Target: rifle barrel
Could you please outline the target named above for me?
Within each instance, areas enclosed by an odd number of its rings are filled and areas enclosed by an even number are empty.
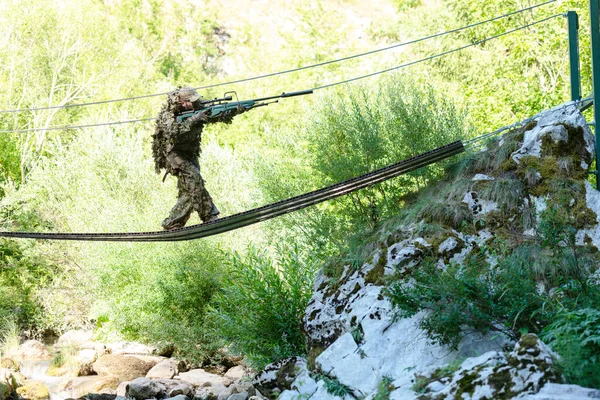
[[[281,98],[291,97],[305,95],[314,93],[313,92],[312,88],[308,90],[298,91],[294,92],[286,93],[285,92],[280,95],[266,97],[255,99],[252,100],[256,101],[263,101],[272,99]]]

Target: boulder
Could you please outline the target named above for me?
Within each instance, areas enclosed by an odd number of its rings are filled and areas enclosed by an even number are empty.
[[[120,342],[110,343],[106,345],[110,353],[115,354],[156,354],[157,350],[155,347],[145,345],[141,343],[128,341],[122,341]]]
[[[222,400],[237,399],[235,398],[246,400],[250,396],[256,395],[256,390],[251,384],[247,383],[245,384],[233,384],[228,387],[219,393],[216,400]]]
[[[243,392],[235,394],[234,394],[227,398],[229,399],[226,400],[247,400],[249,396],[247,392]]]
[[[77,398],[93,393],[105,392],[108,388],[112,393],[118,386],[119,382],[117,376],[101,376],[96,375],[92,376],[81,377],[65,380],[59,389],[61,393],[70,395],[70,397]]]
[[[164,400],[189,400],[189,397],[184,395],[180,395],[182,394],[173,397],[170,397]]]
[[[291,357],[286,359],[267,365],[264,370],[253,379],[252,384],[259,392],[269,398],[277,398],[282,391],[290,389],[292,384],[296,379],[299,373],[306,368],[306,362],[302,359],[298,357]]]
[[[89,394],[79,398],[79,399],[76,400],[115,400],[119,398],[114,394],[101,393],[99,394]],[[121,400],[126,400],[124,399],[123,399]]]
[[[183,394],[187,395],[193,392],[193,386],[189,383],[176,379],[154,379],[152,380],[163,385],[166,389],[167,395],[171,395],[171,391],[177,388],[182,392],[173,394],[172,393],[172,397],[178,394]]]
[[[159,383],[144,377],[132,380],[129,385],[127,392],[127,396],[136,400],[144,400],[154,398],[162,398],[166,395],[166,390],[165,386]]]
[[[526,395],[518,398],[521,400],[570,400],[593,399],[600,399],[600,390],[595,389],[585,388],[575,385],[560,384],[554,383],[545,384],[538,393]]]
[[[178,396],[179,395],[190,396],[193,392],[193,387],[190,385],[185,383],[181,383],[167,390],[167,396],[172,397]]]
[[[228,370],[227,371],[224,376],[234,381],[240,380],[244,375],[246,375],[244,368],[241,366],[236,366],[234,367],[233,367]]]
[[[52,365],[48,368],[48,375],[53,376],[69,376],[73,377],[94,375],[93,363],[97,360],[97,352],[93,349],[83,349],[78,351],[76,355],[67,355],[63,364],[58,366]],[[60,351],[68,351],[66,347],[62,347]]]
[[[201,387],[197,388],[196,393],[195,391],[194,399],[203,400],[217,400],[219,394],[223,392],[226,388],[224,385],[216,384],[212,386]]]
[[[146,362],[134,357],[116,354],[106,354],[98,359],[93,365],[93,370],[99,375],[105,376],[110,375],[115,375],[121,381],[130,381],[136,378],[145,376],[154,365],[153,363]]]
[[[187,372],[182,373],[178,375],[178,379],[190,383],[195,386],[204,387],[209,386],[222,385],[226,387],[232,383],[232,380],[223,376],[209,373],[202,369],[194,369]]]
[[[96,344],[93,341],[93,332],[90,330],[70,330],[61,335],[57,341],[54,345],[54,348],[58,350],[67,347],[71,347],[77,349],[95,349]]]
[[[170,379],[179,373],[178,366],[178,362],[171,360],[163,360],[150,369],[145,377],[150,378],[157,378]]]
[[[470,398],[480,398],[484,393],[493,398],[511,398],[529,393],[537,393],[547,382],[560,382],[561,378],[553,363],[551,350],[533,334],[526,334],[519,341],[512,352],[507,357],[502,353],[492,351],[475,358],[470,358],[461,363],[461,368],[450,377],[444,377],[432,380],[424,389],[425,393],[421,396],[421,400],[444,398],[460,398],[466,395]],[[434,376],[437,372],[431,371]]]
[[[44,344],[36,340],[28,340],[22,344],[19,348],[16,353],[16,358],[20,360],[47,360],[53,357]]]
[[[49,390],[43,383],[29,380],[31,381],[26,381],[23,385],[16,390],[21,399],[26,400],[49,400],[50,398]]]

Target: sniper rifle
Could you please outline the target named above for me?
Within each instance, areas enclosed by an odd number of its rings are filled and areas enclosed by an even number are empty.
[[[278,102],[278,100],[267,102],[266,101],[275,99],[299,96],[302,95],[312,94],[314,90],[305,90],[286,93],[285,92],[280,95],[273,96],[241,101],[237,100],[237,92],[227,92],[223,98],[218,98],[211,100],[207,100],[201,101],[202,108],[195,110],[189,111],[179,114],[175,119],[180,123],[196,114],[208,111],[210,112],[206,113],[212,117],[218,117],[222,114],[242,106],[247,111],[253,108],[264,106],[273,103]],[[226,96],[231,93],[235,94],[236,101],[232,101],[232,95]]]

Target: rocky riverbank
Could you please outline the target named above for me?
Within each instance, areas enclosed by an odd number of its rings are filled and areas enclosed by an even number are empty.
[[[94,399],[108,400],[129,398],[138,400],[153,399],[177,399],[256,400],[265,398],[252,386],[250,373],[241,365],[236,365],[239,360],[229,359],[215,371],[211,372],[201,368],[193,368],[183,361],[168,357],[151,347],[132,342],[102,343],[92,341],[92,331],[68,331],[50,348],[35,340],[26,341],[18,348],[2,357],[0,365],[0,400],[16,399],[33,400]]]

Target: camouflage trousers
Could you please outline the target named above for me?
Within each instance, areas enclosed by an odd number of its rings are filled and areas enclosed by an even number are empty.
[[[202,221],[206,221],[218,215],[219,211],[214,204],[210,195],[206,189],[200,171],[198,160],[195,158],[191,160],[176,153],[169,153],[166,158],[171,172],[178,180],[178,199],[169,216],[162,223],[163,228],[167,230],[183,227],[191,216],[192,212],[197,211]]]

